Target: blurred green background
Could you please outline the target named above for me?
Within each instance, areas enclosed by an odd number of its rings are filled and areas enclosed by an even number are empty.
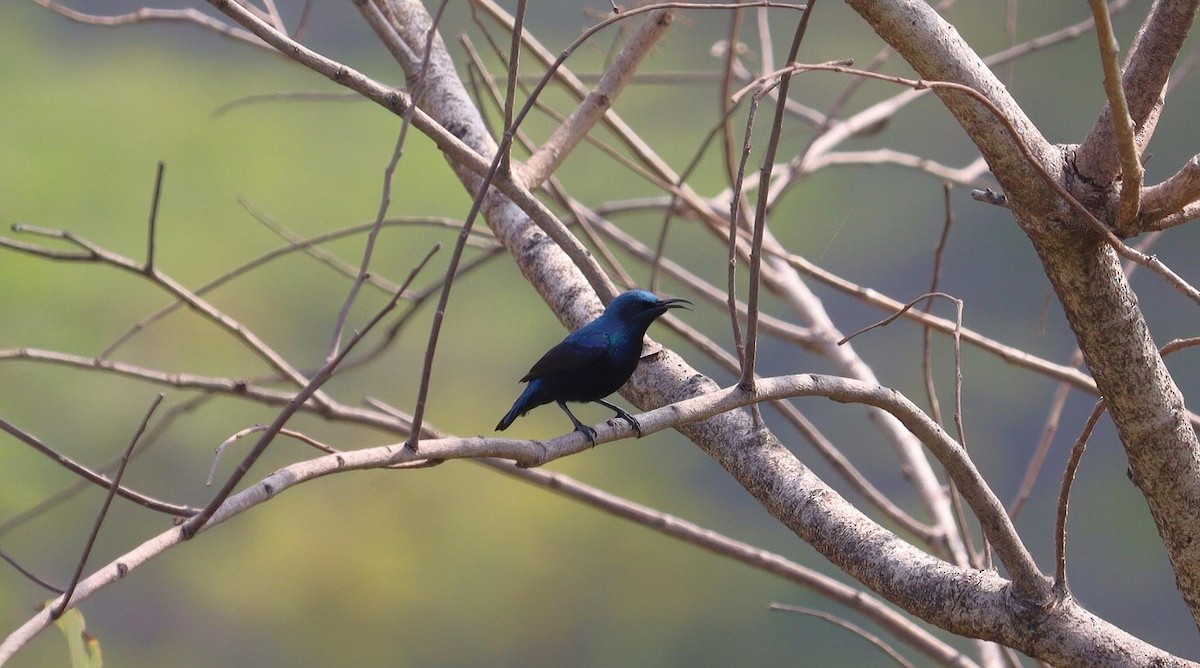
[[[308,483],[161,557],[81,605],[112,666],[545,665],[893,665],[868,644],[820,621],[766,609],[774,601],[818,607],[861,620],[789,584],[463,461],[421,471],[350,473]],[[265,102],[216,111],[245,96],[302,91],[339,92],[325,80],[283,59],[190,26],[157,24],[111,29],[77,25],[27,2],[0,4],[0,222],[66,228],[127,257],[142,259],[155,163],[166,162],[157,251],[159,267],[193,288],[282,243],[238,204],[239,197],[304,236],[372,220],[400,124],[371,103],[341,100]],[[897,168],[831,168],[795,187],[771,223],[789,248],[904,301],[924,291],[942,221],[941,183]],[[1076,595],[1097,613],[1173,653],[1200,658],[1194,625],[1179,599],[1145,504],[1125,477],[1121,447],[1106,424],[1098,432],[1079,476],[1071,519],[1071,580]],[[454,434],[486,434],[520,389],[515,380],[564,332],[503,254],[459,281],[448,312],[428,410],[431,423]],[[601,447],[548,467],[841,577],[825,560],[776,523],[715,464],[677,435]],[[92,356],[168,298],[138,278],[99,266],[56,263],[4,251],[0,256],[0,349],[29,346]],[[1051,359],[1066,361],[1072,341],[1029,246],[1004,212],[975,203],[960,188],[942,288],[965,299],[967,325]],[[0,415],[86,463],[98,465],[118,455],[159,387],[108,375],[7,360],[0,363]],[[318,365],[349,281],[299,254],[278,260],[209,295],[301,368]],[[1037,440],[1054,384],[966,349],[964,403],[970,451],[1003,500],[1011,499]],[[202,505],[214,446],[239,429],[273,419],[273,409],[218,397],[182,417],[130,468],[125,481],[149,494]],[[1018,62],[1009,86],[1051,141],[1079,141],[1104,99],[1091,35]],[[266,369],[213,325],[181,312],[136,337],[115,359],[177,372],[248,377]],[[617,109],[680,170],[717,117],[714,84],[631,87]],[[103,493],[91,488],[36,521],[0,535],[0,550],[60,585],[71,573]],[[471,202],[430,143],[413,132],[396,171],[392,215],[464,217]],[[350,405],[369,395],[411,411],[431,312],[424,309],[380,362],[335,379],[329,390]],[[970,145],[937,102],[927,98],[906,109],[878,135],[852,140],[848,148],[893,147],[960,165],[973,159]],[[349,3],[317,3],[306,43],[387,83],[404,80]],[[876,483],[913,507],[890,450],[855,408],[810,400],[799,404]],[[0,439],[0,523],[74,481],[65,471],[7,436]],[[1093,400],[1074,396],[1042,478],[1018,526],[1045,570],[1051,567],[1053,507],[1063,460]],[[882,45],[844,6],[829,2],[818,8],[801,59],[869,61]],[[723,15],[686,12],[643,71],[715,71],[709,47],[725,34]],[[901,323],[855,342],[884,383],[921,398],[918,329]],[[1187,80],[1169,101],[1151,150],[1147,182],[1162,180],[1194,153],[1195,84]],[[586,146],[559,173],[573,194],[588,204],[658,193]],[[117,501],[89,563],[99,566],[169,526],[160,515]],[[374,271],[398,281],[434,243],[453,244],[453,231],[397,227],[382,235]],[[566,46],[606,3],[531,3],[530,29],[554,52]],[[1153,278],[1134,278],[1159,342],[1196,333],[1194,311]],[[1003,48],[1003,3],[962,3],[947,15],[982,54]],[[688,224],[673,231],[671,254],[708,279],[723,285],[725,250]],[[48,595],[7,567],[0,571],[0,626],[7,635]],[[1018,37],[1022,40],[1080,20],[1087,11],[1077,3],[1022,3]],[[388,443],[388,436],[299,416],[291,425],[343,449]],[[765,341],[763,373],[831,370],[805,351]],[[1158,256],[1195,283],[1195,231],[1174,230]],[[13,666],[64,665],[67,648],[52,629],[21,651]],[[810,74],[792,84],[795,99],[826,109],[847,80]],[[851,332],[880,318],[881,313],[819,288],[840,328]],[[566,429],[566,417],[547,407],[516,423],[513,436],[546,437]],[[460,33],[484,44],[463,3],[451,3],[443,32],[457,57]],[[731,340],[726,317],[708,305],[682,317],[725,344]],[[579,73],[599,72],[615,34],[609,31],[569,61]],[[281,439],[255,468],[252,478],[311,453]],[[794,433],[772,422],[801,458],[841,490],[843,486]],[[727,384],[732,381],[661,326],[651,333]],[[617,222],[644,241],[656,239],[660,216],[618,218]],[[692,182],[707,195],[722,187],[715,152]],[[1197,365],[1184,354],[1169,361],[1185,393],[1196,386]],[[1126,46],[1148,2],[1137,2],[1116,20]],[[871,82],[850,106],[860,109],[899,90]],[[791,121],[780,155],[802,148],[811,130]],[[942,339],[935,350],[945,393],[951,388],[951,349]],[[385,297],[368,290],[351,322],[362,323]],[[327,246],[356,265],[362,236]],[[775,14],[776,50],[786,49],[792,18]],[[136,6],[110,1],[85,7],[107,15]],[[449,253],[441,253],[422,280],[441,275]],[[527,128],[542,138],[554,124],[538,117]],[[169,390],[165,409],[196,396]],[[691,297],[688,287],[667,282],[663,292]],[[602,409],[582,408],[583,420],[602,421]],[[638,282],[649,280],[645,267],[628,263]],[[551,93],[546,100],[568,112],[564,97]],[[228,474],[243,442],[222,464]],[[280,5],[294,24],[298,6]],[[902,62],[884,70],[908,75]]]

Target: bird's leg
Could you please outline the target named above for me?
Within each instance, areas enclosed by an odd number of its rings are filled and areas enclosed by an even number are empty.
[[[617,416],[627,421],[632,426],[636,433],[638,438],[642,438],[642,433],[640,423],[631,415],[623,409],[616,405],[603,399],[598,399],[595,401],[617,412]]]
[[[593,447],[596,445],[596,431],[592,428],[580,422],[569,409],[563,400],[557,400],[557,403],[573,422],[575,426],[575,430],[582,432],[587,436]]]

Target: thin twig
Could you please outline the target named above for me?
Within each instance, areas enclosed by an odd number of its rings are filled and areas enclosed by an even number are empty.
[[[27,508],[12,515],[0,523],[0,537],[38,518],[90,488],[92,483],[88,480],[81,478],[63,487],[58,491]],[[131,455],[131,459],[140,456],[156,443],[161,442],[159,438],[176,418],[193,410],[212,399],[212,395],[200,395],[174,405],[159,419],[154,427],[141,440]],[[96,468],[97,473],[106,474],[120,466],[121,457],[118,455],[104,465]]]
[[[1104,0],[1088,0],[1095,22],[1101,64],[1103,69],[1103,83],[1111,112],[1110,118],[1114,128],[1122,173],[1122,180],[1116,225],[1120,227],[1134,220],[1139,214],[1142,183],[1144,174],[1134,133],[1134,124],[1125,96],[1121,68],[1118,62],[1119,47],[1113,28],[1108,8]]]
[[[295,249],[342,274],[353,279],[358,279],[360,268],[342,260],[334,253],[325,249],[319,243],[306,243],[305,239],[291,230],[243,196],[238,196],[238,204],[258,222],[286,241]],[[376,271],[367,271],[366,282],[388,295],[393,293],[400,287],[391,281],[378,276]],[[370,232],[375,229],[375,220],[363,226],[358,226],[354,229]],[[382,226],[387,227],[395,221],[385,218]],[[451,223],[451,227],[456,230],[458,226]],[[411,296],[405,294],[405,299]]]
[[[1064,595],[1068,590],[1066,570],[1066,528],[1070,491],[1079,465],[1094,427],[1107,408],[1107,402],[1102,398],[1094,407],[1072,449],[1066,468],[1060,492],[1056,516],[1055,538],[1056,558],[1056,570],[1054,584],[1054,590]],[[1175,339],[1160,348],[1158,353],[1164,357],[1184,349],[1200,346],[1200,336],[1182,339]]]
[[[904,668],[914,668],[912,663],[906,659],[892,647],[874,634],[861,627],[833,614],[810,608],[778,603],[770,603],[769,609],[774,610],[792,612],[814,617],[826,621],[849,631],[858,636],[886,654],[890,658]]]
[[[942,297],[961,305],[961,301],[951,295],[940,292],[923,294],[901,306],[900,310],[881,320],[875,323],[846,336],[837,342],[840,345],[844,345],[853,339],[859,336],[875,329],[887,326],[902,316],[909,310],[921,302],[937,297]],[[959,315],[961,319],[961,311]]]
[[[728,184],[736,193],[741,189],[736,185],[738,170],[735,164],[735,155],[733,129],[730,119],[737,105],[729,99],[735,79],[734,66],[737,61],[737,54],[744,11],[739,7],[733,9],[730,13],[729,25],[726,34],[726,42],[723,57],[722,77],[718,91],[721,119],[713,130],[720,130],[722,141],[722,151],[724,172]],[[672,208],[674,207],[677,195],[673,195]],[[731,220],[738,221],[741,216],[733,216]],[[707,144],[707,140],[701,144],[701,150]],[[683,178],[681,174],[679,185],[683,185]],[[741,354],[739,346],[739,358]]]
[[[57,587],[23,567],[19,563],[2,551],[0,551],[0,559],[2,559],[30,581],[45,589],[59,595],[63,594],[63,589]]]
[[[747,301],[747,320],[741,386],[751,392],[755,384],[759,310],[759,294],[761,285],[763,240],[768,212],[768,192],[766,188],[759,188],[754,220],[753,237],[750,251],[749,284],[749,293]],[[760,183],[770,183],[785,115],[784,104],[777,104],[760,172]],[[788,62],[795,62],[810,20],[816,0],[809,0],[796,28],[788,54]],[[780,100],[787,100],[792,77],[781,75],[777,94]]]
[[[306,238],[298,237],[267,215],[246,202],[242,205],[258,221],[289,241],[289,245],[274,249],[233,268],[195,289],[196,296],[204,295],[237,278],[278,258],[297,252],[304,252],[352,279],[357,275],[357,271],[331,254],[316,251],[320,244],[371,231],[375,223],[367,223],[326,232]],[[139,320],[104,349],[97,357],[101,359],[109,358],[114,352],[137,334],[163,318],[186,305],[185,301],[177,299],[170,304]],[[398,218],[385,220],[384,227],[422,225],[457,230],[461,228],[461,221],[448,218],[427,217],[423,218]],[[399,286],[372,274],[368,279],[368,283],[389,295],[398,290]],[[476,237],[474,243],[486,249],[500,247],[496,242]]]
[[[932,327],[927,323],[922,326],[923,333],[922,362],[925,387],[932,417],[940,424],[944,424],[937,395],[933,372],[932,355]],[[930,285],[927,292],[932,293],[937,292],[941,274],[943,257],[950,230],[954,221],[951,199],[952,188],[947,182],[943,187],[944,218],[941,234],[934,251],[934,260]],[[932,295],[922,308],[927,312],[931,310],[933,301]]]
[[[205,486],[211,486],[220,462],[222,455],[227,448],[235,442],[253,433],[265,431],[270,427],[266,425],[256,425],[238,431],[232,435],[216,447],[213,462],[205,482]],[[338,450],[311,437],[299,431],[283,428],[278,433],[282,436],[287,436],[307,444],[325,453],[334,453]]]
[[[1050,407],[1040,440],[1027,466],[1019,488],[1009,507],[1009,515],[1015,519],[1020,512],[1025,502],[1029,498],[1053,442],[1072,386],[1067,383],[1059,383],[1050,403]],[[1082,354],[1077,348],[1072,361],[1082,362]]]
[[[8,433],[56,462],[76,475],[102,488],[109,489],[113,487],[112,481],[105,476],[77,462],[66,455],[55,450],[27,432],[0,417],[0,430]],[[187,506],[168,503],[140,493],[120,485],[116,485],[117,493],[126,499],[151,510],[178,517],[188,517],[194,515],[199,510]]]
[[[414,112],[423,91],[425,74],[432,51],[432,44],[438,24],[448,0],[443,0],[428,32],[419,72],[410,98],[413,102],[406,110],[392,155],[384,171],[383,186],[375,222],[367,238],[358,274],[350,289],[336,322],[330,346],[326,356],[327,362],[337,356],[350,311],[362,286],[370,272],[370,266],[376,242],[391,203],[391,192],[395,171],[402,156],[408,130],[411,125]]]
[[[734,175],[728,227],[728,252],[727,269],[726,308],[732,324],[734,342],[739,361],[741,377],[745,378],[747,374],[747,363],[745,342],[738,317],[736,279],[736,267],[738,252],[738,229],[741,218],[741,205],[742,185],[751,149],[754,123],[761,100],[765,91],[765,87],[754,94],[749,105],[743,144],[738,165]],[[745,389],[752,389],[752,384]]]
[[[157,217],[165,166],[164,162],[158,161],[148,225],[146,261],[144,267],[144,272],[151,275],[155,270],[155,261],[157,230]]]
[[[996,105],[986,95],[967,85],[948,81],[915,80],[869,72],[839,65],[794,63],[786,69],[798,72],[807,71],[829,71],[867,77],[911,87],[915,90],[938,88],[957,91],[970,96],[989,110],[1001,123],[1025,158],[1028,164],[1050,188],[1056,192],[1068,206],[1078,214],[1121,256],[1134,261],[1158,275],[1179,292],[1194,302],[1200,305],[1200,292],[1154,256],[1142,254],[1123,243],[1114,233],[1047,171],[1046,167],[1038,160],[1012,123]],[[747,87],[735,94],[735,98],[748,93],[752,87]],[[783,72],[775,72],[770,76],[781,76]]]
[[[294,92],[264,93],[247,95],[233,99],[218,106],[210,113],[209,118],[214,119],[220,118],[240,108],[270,102],[353,102],[358,103],[367,101],[362,95],[355,93],[316,91],[292,91]]]
[[[248,328],[194,293],[168,275],[158,270],[148,274],[144,272],[142,264],[101,247],[72,232],[19,224],[13,226],[14,231],[65,240],[82,249],[82,253],[66,253],[0,238],[0,247],[6,247],[33,255],[57,261],[98,262],[122,269],[147,278],[155,285],[168,292],[227,331],[275,369],[298,386],[302,387],[309,381],[304,375]],[[320,402],[330,401],[322,392],[313,397]]]
[[[133,12],[111,16],[101,16],[88,14],[74,10],[51,0],[33,0],[39,5],[76,22],[97,26],[114,27],[132,24],[158,22],[179,22],[192,23],[211,30],[220,35],[260,48],[269,48],[251,33],[236,27],[228,25],[193,8],[181,9],[166,9],[143,7]]]
[[[65,612],[77,585],[112,501],[119,487],[132,451],[145,430],[150,419],[165,397],[161,393],[156,396],[139,425],[125,450],[103,503],[97,516],[69,584],[62,595],[60,601],[50,612],[50,619],[57,619]]]
[[[188,519],[182,526],[183,537],[189,539],[197,533],[213,515],[269,445],[290,418],[331,377],[341,362],[357,343],[363,339],[384,316],[394,308],[402,293],[439,248],[440,244],[434,246],[410,273],[401,288],[392,297],[346,344],[333,359],[326,362],[309,381],[280,412],[270,426],[263,434],[249,454],[245,457],[221,489],[199,513]]]
[[[919,155],[886,148],[858,151],[827,151],[805,162],[807,171],[811,173],[832,166],[869,167],[873,166],[892,165],[913,169],[960,185],[985,188],[993,183],[985,177],[989,172],[987,163],[982,156],[978,156],[969,163],[961,167],[955,167]]]
[[[566,158],[599,121],[634,77],[640,64],[665,35],[673,20],[673,11],[662,10],[650,15],[624,45],[611,63],[607,65],[599,83],[557,128],[551,135],[520,167],[520,181],[528,188],[534,189],[557,170]],[[514,64],[509,63],[510,79],[515,71]],[[514,32],[514,49],[519,42],[518,35]]]
[[[511,42],[508,57],[507,80],[503,108],[505,133],[514,131],[513,117],[518,74],[526,8],[527,4],[526,0],[518,0],[514,15],[514,23],[511,32]],[[512,145],[511,141],[500,152],[500,162],[499,167],[500,173],[506,176],[511,175],[511,151]]]
[[[1059,497],[1056,516],[1055,539],[1055,568],[1054,589],[1061,594],[1066,593],[1068,589],[1066,569],[1066,528],[1070,491],[1079,465],[1094,427],[1107,408],[1107,402],[1101,398],[1086,421],[1082,431],[1072,448],[1065,471]]]

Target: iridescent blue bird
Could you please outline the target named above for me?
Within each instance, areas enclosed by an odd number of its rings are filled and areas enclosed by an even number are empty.
[[[617,416],[627,421],[640,436],[641,428],[637,420],[623,409],[604,399],[627,382],[636,368],[641,355],[644,337],[651,323],[672,308],[687,308],[692,303],[684,299],[662,299],[646,290],[631,290],[618,295],[600,316],[569,335],[544,355],[521,380],[529,384],[509,411],[496,426],[497,432],[506,429],[516,418],[541,405],[555,401],[571,419],[577,431],[582,431],[594,444],[595,430],[581,423],[567,407],[566,402],[597,402],[616,411]]]

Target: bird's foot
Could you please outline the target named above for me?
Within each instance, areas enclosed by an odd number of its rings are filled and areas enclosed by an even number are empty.
[[[634,430],[639,439],[643,436],[641,426],[637,419],[622,408],[605,400],[601,399],[595,401],[615,411],[616,415],[613,419],[619,418],[624,420],[629,423]]]
[[[587,437],[593,448],[596,446],[596,440],[597,434],[596,430],[589,426],[578,423],[575,431],[583,433]]]
[[[638,438],[642,438],[642,433],[641,426],[638,420],[631,415],[623,412],[616,417],[626,420],[634,430]]]

